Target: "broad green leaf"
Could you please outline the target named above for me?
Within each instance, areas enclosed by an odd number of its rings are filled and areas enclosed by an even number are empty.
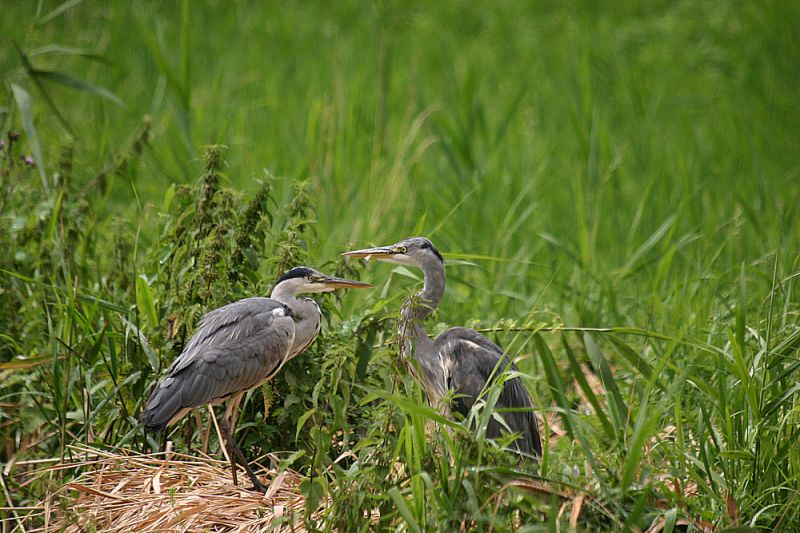
[[[677,522],[677,508],[673,508],[664,513],[664,518],[663,533],[672,533]]]
[[[162,205],[162,211],[165,213],[169,213],[171,209],[171,204],[175,195],[176,187],[175,183],[172,183],[167,189],[164,194]]]
[[[307,411],[297,419],[295,439],[298,439],[301,431],[308,419],[312,416],[317,413],[316,406]]]
[[[305,497],[305,506],[307,514],[314,513],[318,508],[327,491],[327,484],[323,476],[315,476],[312,478],[308,478],[303,480],[300,485],[300,489]]]
[[[145,276],[140,274],[135,281],[135,286],[136,302],[139,312],[143,314],[147,321],[148,326],[154,329],[159,326],[158,314],[156,309],[155,302],[152,290]]]

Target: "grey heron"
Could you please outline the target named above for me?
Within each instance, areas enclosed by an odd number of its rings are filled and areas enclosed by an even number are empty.
[[[407,357],[413,348],[413,355],[419,366],[421,384],[432,406],[442,407],[442,401],[451,390],[454,394],[452,408],[463,416],[467,415],[488,384],[506,369],[518,370],[511,358],[499,347],[477,331],[461,327],[451,327],[432,341],[428,336],[422,323],[440,303],[445,289],[445,271],[443,257],[429,239],[418,237],[410,237],[392,245],[344,252],[345,256],[380,260],[420,268],[424,275],[424,287],[404,303],[401,313],[400,331],[402,355]],[[510,431],[519,435],[513,443],[515,450],[523,454],[541,456],[541,445],[537,421],[529,394],[517,376],[504,381],[496,406]],[[488,425],[486,435],[491,438],[498,438],[503,432],[503,426],[493,416]],[[412,364],[412,373],[417,373]]]
[[[168,375],[155,386],[140,418],[147,432],[163,431],[197,406],[227,400],[227,405],[219,426],[228,445],[233,481],[237,485],[236,462],[244,467],[256,490],[266,491],[235,442],[233,436],[234,416],[244,394],[274,377],[286,362],[304,351],[319,334],[321,326],[321,312],[317,302],[308,298],[298,298],[298,294],[330,292],[338,288],[370,288],[369,284],[325,275],[308,267],[297,267],[287,272],[277,280],[270,297],[252,297],[239,300],[209,312],[201,320],[196,331],[182,352],[168,370]]]

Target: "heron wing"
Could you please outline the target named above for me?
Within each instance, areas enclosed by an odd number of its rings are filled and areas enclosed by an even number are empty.
[[[161,428],[172,422],[174,417],[183,410],[224,398],[238,392],[250,389],[271,378],[285,362],[294,339],[294,323],[287,308],[279,302],[268,298],[247,298],[214,310],[203,317],[197,330],[182,353],[169,369],[168,376],[156,386],[142,415],[143,424],[149,428]]]
[[[496,353],[501,356],[503,355],[503,349],[483,335],[472,329],[461,327],[453,327],[446,330],[438,336],[435,342],[437,346],[444,346],[450,342],[465,341],[469,341],[485,349]]]
[[[284,304],[270,298],[260,297],[242,299],[214,310],[202,317],[194,334],[189,341],[181,354],[172,364],[168,372],[172,373],[189,365],[209,348],[223,345],[252,337],[257,331],[268,327],[274,318],[290,316],[292,314]]]
[[[466,416],[486,387],[492,383],[504,372],[508,370],[516,371],[517,367],[508,355],[504,354],[496,345],[475,331],[458,328],[469,333],[460,336],[454,331],[446,337],[446,342],[436,343],[444,359],[449,362],[447,379],[448,387],[456,393],[452,406],[453,410]],[[522,382],[517,376],[503,381],[503,387],[495,405],[495,410],[522,409],[518,411],[501,412],[502,417],[511,431],[520,435],[514,444],[519,451],[529,454],[541,454],[541,445],[537,422],[530,397]],[[492,417],[487,428],[487,437],[494,438],[499,437],[506,429]]]

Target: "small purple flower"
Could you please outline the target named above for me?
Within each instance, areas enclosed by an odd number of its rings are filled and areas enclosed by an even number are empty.
[[[32,156],[25,156],[24,159],[24,163],[27,165],[32,167],[35,166],[35,162]]]

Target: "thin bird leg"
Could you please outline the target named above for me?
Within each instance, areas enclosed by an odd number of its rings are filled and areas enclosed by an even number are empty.
[[[252,490],[256,490],[266,493],[266,487],[258,479],[241,451],[236,444],[233,436],[233,432],[231,428],[235,426],[238,419],[239,407],[246,391],[242,391],[230,397],[227,403],[220,428],[224,425],[228,429],[222,430],[228,432],[226,437],[233,446],[232,449],[229,445],[229,453],[232,464],[232,472],[236,472],[235,462],[237,462],[245,469],[254,485]]]
[[[191,454],[191,450],[193,430],[193,424],[194,420],[193,417],[189,416],[185,425],[184,437],[185,443],[187,450],[187,454]]]
[[[237,463],[238,461],[236,455],[233,450],[234,445],[233,440],[228,423],[223,416],[223,418],[219,420],[219,426],[225,441],[225,445],[228,451],[230,463],[233,485],[238,487],[237,470]]]
[[[159,451],[163,452],[166,448],[167,438],[168,434],[168,430],[166,427],[161,431],[160,447]]]
[[[267,486],[261,483],[240,449],[236,444],[232,435],[230,427],[227,420],[223,417],[219,424],[224,437],[226,439],[231,460],[231,466],[233,474],[234,484],[237,484],[236,473],[236,462],[243,466],[253,484],[253,489],[266,494]]]
[[[238,419],[238,408],[244,394],[243,390],[230,397],[226,404],[226,408],[222,417],[220,426],[225,425],[226,429],[226,440],[235,444],[230,427],[235,424]],[[238,486],[237,471],[237,466],[238,458],[230,446],[227,446],[229,459],[231,463],[231,468],[233,484]]]
[[[240,391],[232,396],[227,403],[223,418],[230,431],[230,437],[231,441],[236,448],[238,453],[230,453],[231,459],[243,464],[243,466],[247,467],[246,460],[242,461],[244,457],[237,445],[233,436],[233,428],[235,428],[238,422],[239,407],[243,399],[246,392],[244,391]],[[233,464],[231,468],[235,470],[235,466]]]

